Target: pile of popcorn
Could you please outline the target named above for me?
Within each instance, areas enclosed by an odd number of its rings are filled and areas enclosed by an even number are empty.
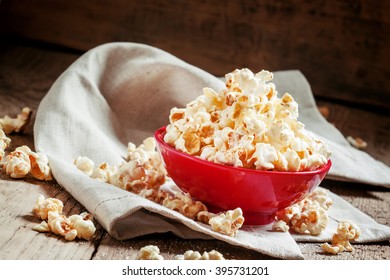
[[[286,93],[280,98],[277,97],[277,92],[274,84],[270,82],[273,78],[273,73],[264,70],[255,74],[248,69],[238,69],[226,75],[226,88],[218,92],[210,88],[204,88],[203,94],[190,103],[184,108],[173,108],[170,113],[170,123],[167,127],[164,141],[178,150],[216,163],[240,167],[264,170],[295,171],[314,170],[327,163],[330,156],[330,152],[327,146],[305,129],[303,124],[298,121],[298,105],[290,94]]]
[[[213,250],[209,252],[205,252],[201,255],[198,251],[188,250],[182,255],[177,255],[173,258],[176,260],[223,260],[225,259],[223,255],[217,251]],[[164,260],[164,257],[160,254],[160,250],[158,246],[152,245],[148,245],[143,247],[142,247],[139,252],[136,259],[139,260]]]
[[[46,198],[40,194],[32,211],[43,220],[41,223],[33,227],[33,229],[39,232],[52,232],[55,234],[63,236],[67,241],[73,241],[76,237],[88,240],[92,237],[96,230],[93,222],[93,218],[90,213],[84,212],[79,215],[72,215],[69,217],[62,215],[63,205],[62,201],[54,198]]]
[[[327,212],[326,212],[333,203],[333,201],[328,194],[329,191],[320,187],[318,187],[304,199],[299,202],[279,211],[276,216],[276,221],[273,225],[273,230],[286,232],[291,229],[296,233],[314,235],[318,235],[327,227],[329,219]]]
[[[47,156],[42,153],[32,151],[28,146],[24,145],[15,149],[5,156],[5,152],[12,140],[5,134],[20,133],[29,122],[32,112],[28,107],[24,107],[18,116],[14,118],[7,116],[0,118],[0,162],[2,167],[6,173],[8,175],[12,178],[24,178],[30,174],[34,179],[49,181],[47,180],[52,180],[51,170],[49,166],[49,162]]]
[[[128,153],[126,161],[117,166],[111,166],[104,162],[95,167],[94,161],[84,156],[80,156],[75,159],[74,163],[77,168],[92,178],[108,183],[141,196],[156,203],[180,213],[188,218],[202,222],[210,225],[212,230],[230,236],[235,236],[238,230],[243,225],[244,219],[242,211],[240,208],[217,214],[209,213],[207,207],[203,203],[192,198],[188,193],[180,192],[172,192],[162,188],[163,184],[170,180],[164,167],[162,159],[157,150],[157,145],[154,137],[148,137],[138,147],[130,141],[128,144]]]

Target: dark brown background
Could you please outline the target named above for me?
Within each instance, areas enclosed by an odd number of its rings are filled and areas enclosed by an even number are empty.
[[[368,107],[389,109],[390,84],[389,79],[390,1],[374,0],[330,0],[326,1],[312,0],[248,0],[222,1],[218,0],[202,1],[160,0],[133,1],[121,0],[89,0],[83,1],[53,0],[3,0],[0,5],[0,33],[4,41],[18,37],[32,39],[42,42],[48,42],[82,52],[103,43],[117,41],[127,41],[145,43],[161,48],[207,71],[220,76],[237,68],[248,67],[254,71],[265,69],[272,71],[291,69],[300,69],[308,79],[316,96],[331,100],[335,99]]]

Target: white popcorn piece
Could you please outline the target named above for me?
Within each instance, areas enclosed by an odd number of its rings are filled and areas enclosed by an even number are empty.
[[[347,140],[350,144],[356,148],[361,149],[365,149],[367,146],[368,145],[366,141],[365,141],[359,137],[353,138],[355,137],[349,136],[347,136]]]
[[[353,241],[359,238],[361,232],[358,226],[348,221],[342,221],[338,223],[337,232],[333,235],[331,244],[326,243],[321,245],[322,251],[333,254],[337,254],[341,252],[346,251],[352,252],[354,249],[349,241]]]
[[[30,108],[26,107],[22,109],[21,113],[18,114],[16,118],[12,118],[7,115],[2,118],[0,118],[0,128],[7,134],[14,133],[12,132],[18,133],[22,131],[27,124],[28,124],[31,117],[32,111]]]
[[[46,232],[50,232],[50,228],[49,224],[45,221],[43,221],[39,224],[34,226],[33,227],[32,229],[39,232],[43,233]]]
[[[101,181],[106,183],[115,180],[112,178],[114,178],[118,171],[116,166],[111,166],[108,164],[104,162],[97,167],[93,169],[93,171],[90,177]]]
[[[141,248],[136,258],[138,260],[164,260],[163,256],[161,255],[160,254],[160,250],[157,246],[153,245],[148,245]]]
[[[93,222],[93,218],[91,214],[89,213],[84,212],[78,215],[73,215],[68,218],[69,219],[70,227],[76,230],[77,234],[76,236],[83,239],[88,240],[92,237],[96,230],[96,228]]]
[[[286,222],[282,220],[277,220],[279,221],[274,222],[272,226],[272,230],[274,231],[285,232],[289,231],[290,228]]]
[[[24,145],[25,146],[18,147],[6,157],[6,160],[4,164],[6,172],[9,176],[13,178],[23,178],[30,174],[36,179],[40,180],[44,180],[48,181],[53,179],[49,165],[49,161],[46,155],[42,153],[38,152],[33,152],[29,147]]]
[[[91,176],[94,170],[94,166],[95,164],[92,160],[85,156],[79,156],[75,159],[74,163],[77,168],[89,176]]]
[[[243,212],[242,212],[241,208],[235,208],[237,209],[227,211],[226,213],[221,213],[221,214],[211,218],[208,223],[211,225],[212,230],[213,230],[220,233],[231,236],[235,236],[239,228],[241,228],[244,222]]]
[[[7,137],[4,131],[3,131],[0,126],[0,162],[1,162],[5,154],[5,152],[6,148],[10,145],[11,139]]]
[[[188,250],[182,255],[177,255],[173,258],[176,260],[225,260],[224,255],[215,250],[213,250],[209,252],[205,252],[201,255],[198,251]]]
[[[31,164],[29,156],[24,151],[18,150],[16,150],[11,152],[7,155],[3,166],[4,166],[7,175],[8,175],[12,178],[23,178],[30,172],[31,168]]]
[[[325,210],[328,210],[331,205],[333,205],[333,201],[329,195],[329,191],[323,188],[319,187],[317,187],[314,191],[309,194],[306,198],[308,200],[316,201],[320,206],[322,208]]]
[[[33,209],[33,212],[39,217],[43,220],[47,220],[48,218],[48,214],[49,212],[53,212],[62,213],[63,208],[63,204],[61,200],[53,198],[47,198],[46,200],[44,196],[40,194],[37,199],[36,203]]]
[[[273,73],[264,70],[256,74],[245,68],[225,74],[226,82],[226,88],[217,92],[210,88],[204,88],[202,96],[187,104],[186,108],[172,108],[170,115],[170,123],[167,127],[164,141],[178,150],[216,163],[262,170],[297,171],[314,170],[326,164],[330,156],[330,152],[327,146],[305,130],[303,124],[297,121],[298,117],[298,105],[291,95],[286,92],[281,98],[277,98],[277,92],[274,84],[270,83]]]

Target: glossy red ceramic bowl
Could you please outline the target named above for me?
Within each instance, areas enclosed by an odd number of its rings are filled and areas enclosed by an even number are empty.
[[[240,207],[243,211],[246,225],[263,225],[273,222],[276,212],[298,202],[319,185],[331,167],[331,160],[324,166],[314,171],[294,172],[265,171],[229,166],[210,162],[179,151],[164,142],[165,127],[156,130],[155,137],[158,149],[163,159],[168,174],[181,189],[189,193],[193,197],[205,203],[210,212],[216,212],[230,210]]]

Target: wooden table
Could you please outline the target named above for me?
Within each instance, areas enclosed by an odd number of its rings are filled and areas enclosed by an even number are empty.
[[[35,232],[31,228],[41,220],[31,213],[38,194],[57,198],[64,201],[64,215],[79,214],[84,208],[65,190],[55,182],[41,182],[31,178],[19,180],[11,179],[0,169],[0,259],[60,259],[97,260],[106,259],[134,259],[140,248],[146,245],[157,245],[167,260],[187,250],[209,251],[215,249],[224,254],[226,259],[273,259],[268,256],[249,250],[233,246],[217,240],[184,240],[169,234],[155,234],[124,241],[118,241],[111,237],[101,226],[97,225],[97,235],[90,241],[81,240],[69,242],[53,234],[46,234]],[[81,53],[47,45],[37,44],[26,44],[16,41],[12,43],[0,43],[0,117],[7,115],[15,115],[25,106],[32,108],[35,112],[41,100],[57,77],[74,61],[79,57]],[[323,100],[318,100],[318,106],[327,106],[330,111],[329,120],[345,135],[359,136],[368,142],[367,152],[375,158],[390,165],[390,120],[389,113],[383,110],[372,110],[365,108],[356,108]],[[331,181],[326,179],[322,184],[379,222],[390,226],[390,189],[361,184]],[[306,259],[390,259],[389,241],[377,243],[354,245],[355,251],[351,253],[343,253],[335,256],[323,254],[318,243],[298,243]],[[33,132],[34,115],[24,134],[10,136],[12,140],[10,151],[24,143],[34,149]]]

